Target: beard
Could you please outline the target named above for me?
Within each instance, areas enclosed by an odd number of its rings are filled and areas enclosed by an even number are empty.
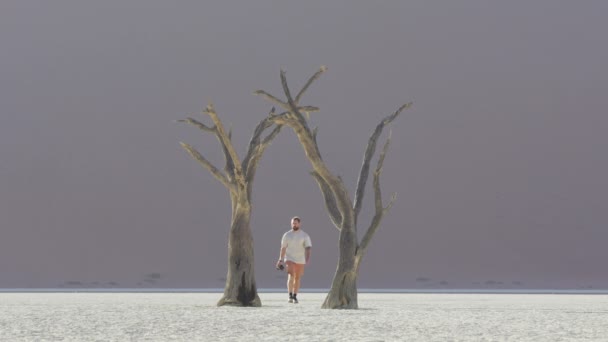
[[[291,228],[295,231],[298,231],[299,229],[299,227],[293,227]]]

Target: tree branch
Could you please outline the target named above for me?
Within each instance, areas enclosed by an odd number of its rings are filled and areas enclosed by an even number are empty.
[[[327,66],[321,66],[319,70],[312,76],[309,79],[301,90],[300,90],[295,99],[295,103],[299,103],[300,100],[303,95],[310,85],[321,76],[321,74],[327,70]]]
[[[274,96],[262,90],[256,90],[253,94],[260,95],[270,101],[270,102],[283,108],[290,112],[291,112],[291,110],[289,104],[284,102],[280,100]],[[320,110],[318,107],[312,106],[297,106],[298,111],[302,111],[308,113],[313,112],[317,112]]]
[[[268,117],[260,121],[256,127],[250,141],[247,153],[243,161],[243,170],[245,177],[248,182],[252,182],[255,172],[255,168],[257,168],[257,163],[261,157],[265,149],[278,134],[282,126],[277,124],[271,133],[263,139],[261,138],[263,131],[273,125],[274,112],[272,110]]]
[[[184,122],[194,126],[205,132],[215,133],[215,127],[209,127],[202,123],[190,117],[187,117],[189,118],[177,120],[177,122]]]
[[[380,184],[380,177],[384,161],[390,142],[390,133],[389,137],[385,143],[379,157],[373,178],[373,184],[375,196],[375,214],[370,225],[363,238],[360,244],[357,252],[358,256],[363,256],[373,236],[379,227],[384,216],[391,208],[397,196],[393,193],[387,207],[383,207],[382,200],[382,194]]]
[[[276,122],[277,116],[275,113],[275,107],[272,107],[267,117],[259,122],[255,128],[249,143],[248,150],[244,159],[243,160],[243,168],[244,176],[248,185],[248,194],[251,194],[251,189],[257,168],[258,163],[267,147],[278,134],[283,126],[277,123],[275,127],[266,137],[262,139],[262,133]]]
[[[389,132],[389,136],[386,141],[380,154],[377,162],[377,166],[374,173],[373,183],[374,187],[375,201],[374,200],[376,213],[382,213],[384,208],[383,208],[381,192],[380,184],[379,180],[386,154],[388,150],[390,143],[391,138],[391,134]]]
[[[230,153],[227,147],[218,133],[216,131],[216,136],[219,141],[223,151],[225,159],[225,165],[224,169],[229,178],[229,179],[233,179],[235,176],[235,166],[230,155]],[[229,133],[228,141],[231,145],[230,135]]]
[[[381,134],[385,126],[389,124],[404,110],[410,107],[412,103],[411,102],[401,106],[399,109],[392,114],[386,117],[377,125],[375,130],[369,139],[364,156],[362,165],[357,183],[357,185],[354,202],[354,207],[355,219],[357,219],[361,209],[367,181],[369,173],[370,163],[376,149],[377,140]]]
[[[194,126],[198,128],[203,131],[213,133],[219,141],[221,146],[224,153],[225,161],[225,165],[224,170],[228,178],[234,177],[234,164],[232,163],[232,159],[229,154],[228,150],[219,135],[216,127],[210,127],[195,119],[189,117],[186,119],[177,120],[177,122],[184,122]],[[228,133],[228,140],[232,139],[231,138],[231,129]]]
[[[228,179],[225,174],[224,174],[203,156],[193,147],[191,145],[181,142],[180,144],[190,155],[193,158],[201,164],[205,168],[219,181],[227,188],[231,191],[233,191],[233,186]]]
[[[249,143],[247,152],[243,160],[243,170],[247,179],[248,171],[250,162],[256,152],[256,151],[261,143],[261,136],[264,130],[271,126],[273,123],[273,119],[275,116],[275,107],[272,108],[267,117],[263,119],[257,124],[251,137]]]
[[[288,109],[291,113],[301,125],[301,128],[304,128],[308,135],[313,135],[309,128],[306,120],[298,109],[297,104],[292,97],[287,83],[286,74],[285,70],[281,70],[280,75],[282,87],[284,92],[287,99]]]
[[[319,156],[319,158],[321,158],[321,154],[319,149],[318,146],[317,136],[318,132],[318,126],[316,126],[312,131],[312,136],[314,143],[316,149]]]
[[[283,90],[287,99],[288,109],[295,119],[295,124],[291,124],[293,120],[288,123],[294,130],[304,148],[306,154],[314,169],[315,174],[312,175],[316,178],[322,178],[325,185],[331,190],[332,196],[326,196],[326,198],[333,198],[340,216],[333,215],[332,220],[340,218],[340,223],[337,227],[341,227],[345,224],[344,219],[348,217],[350,222],[350,215],[351,205],[346,190],[340,177],[335,177],[327,168],[321,157],[315,135],[310,129],[306,121],[298,109],[296,104],[291,95],[288,85],[285,71],[281,69],[280,76]],[[315,80],[325,70],[321,69],[311,78],[307,84]]]
[[[266,148],[270,145],[271,141],[278,135],[282,127],[282,125],[277,124],[273,130],[263,140],[257,147],[248,162],[246,166],[244,166],[245,170],[245,175],[247,183],[247,189],[249,196],[252,192],[253,180],[254,180],[257,169],[258,164],[262,157]]]
[[[325,181],[317,172],[311,171],[310,173],[313,177],[317,183],[321,191],[324,198],[325,202],[326,209],[329,214],[331,220],[335,227],[339,230],[341,230],[342,217],[336,203],[335,196],[328,184]]]
[[[237,183],[244,187],[245,182],[241,165],[241,163],[235,150],[230,140],[229,135],[225,130],[221,121],[217,115],[214,108],[212,104],[209,104],[205,111],[211,118],[215,125],[216,135],[221,144],[226,156],[227,161],[226,162],[229,168],[229,164],[233,170],[234,177]]]
[[[262,143],[262,147],[265,148],[269,145],[272,140],[277,136],[280,131],[282,127],[282,125],[276,125],[275,127],[263,141]]]
[[[306,113],[314,112],[318,112],[320,109],[318,107],[312,106],[300,106],[299,105],[298,110]]]
[[[282,101],[270,94],[262,90],[258,90],[254,91],[254,94],[259,95],[260,95],[268,100],[273,103],[281,107],[286,109],[288,108],[288,104]]]
[[[275,117],[274,118],[275,122],[286,125],[293,129],[306,155],[314,170],[324,181],[333,194],[337,208],[341,216],[341,221],[338,226],[354,229],[354,220],[352,203],[344,185],[339,178],[333,175],[329,170],[321,158],[316,141],[306,121],[299,110],[291,95],[286,79],[285,72],[281,69],[281,82],[283,90],[287,99],[287,107],[283,101],[280,105],[289,112]],[[267,94],[262,91],[258,91],[257,94]]]

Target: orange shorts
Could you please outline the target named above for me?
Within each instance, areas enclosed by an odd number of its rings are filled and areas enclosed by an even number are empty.
[[[286,261],[287,271],[288,273],[292,275],[296,275],[300,276],[304,274],[304,270],[305,264],[302,264],[296,263],[292,261]]]

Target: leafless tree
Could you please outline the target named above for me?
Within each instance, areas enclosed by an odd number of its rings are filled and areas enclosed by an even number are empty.
[[[346,187],[340,177],[333,174],[328,168],[322,158],[317,142],[317,128],[311,130],[307,122],[308,112],[307,108],[318,109],[314,107],[301,107],[299,103],[303,95],[310,85],[328,69],[323,66],[312,76],[308,80],[300,91],[293,97],[287,83],[285,71],[281,71],[281,83],[286,100],[282,100],[262,90],[254,92],[276,105],[283,108],[286,112],[273,116],[274,121],[279,125],[285,125],[293,129],[299,140],[312,167],[311,174],[317,183],[322,193],[328,213],[333,223],[340,231],[339,242],[339,260],[330,290],[322,306],[324,308],[333,308],[354,309],[358,308],[357,293],[357,278],[361,261],[366,252],[372,237],[379,227],[384,216],[390,209],[395,199],[394,193],[388,204],[384,207],[380,185],[380,177],[384,161],[390,142],[390,135],[385,142],[373,171],[373,181],[375,213],[368,228],[360,241],[357,232],[357,219],[360,213],[363,199],[371,165],[371,161],[376,151],[377,142],[385,126],[389,125],[403,110],[410,107],[411,103],[405,104],[400,107],[392,114],[384,118],[378,125],[370,137],[364,154],[362,166],[359,173],[354,201],[350,197]]]
[[[254,273],[254,261],[253,240],[250,226],[251,212],[252,208],[251,203],[252,188],[257,166],[265,150],[280,131],[282,126],[274,123],[274,107],[267,117],[258,123],[251,138],[245,158],[241,162],[231,140],[231,131],[226,131],[212,104],[209,104],[204,111],[211,119],[213,126],[209,126],[190,117],[177,121],[187,123],[205,132],[214,134],[220,144],[224,154],[225,165],[222,171],[208,160],[192,146],[182,142],[181,146],[201,165],[228,189],[232,205],[232,213],[228,247],[228,269],[223,297],[218,301],[217,305],[250,306],[262,306],[257,291]],[[263,138],[264,131],[274,126],[273,130]]]

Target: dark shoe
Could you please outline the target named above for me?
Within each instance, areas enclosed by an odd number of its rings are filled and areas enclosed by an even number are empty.
[[[289,296],[289,300],[288,303],[293,303],[294,301],[294,297],[290,292]]]
[[[294,295],[293,298],[293,302],[294,304],[298,304],[298,301],[296,295]]]

